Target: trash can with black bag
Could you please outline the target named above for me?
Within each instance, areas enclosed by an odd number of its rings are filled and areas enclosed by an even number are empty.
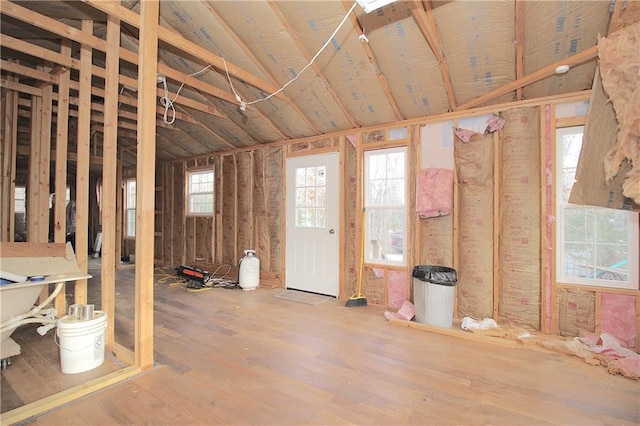
[[[441,327],[450,328],[453,323],[453,317],[455,294],[455,286],[457,283],[457,274],[455,269],[449,267],[432,265],[416,265],[413,270],[413,288],[415,312],[415,320],[421,323]]]

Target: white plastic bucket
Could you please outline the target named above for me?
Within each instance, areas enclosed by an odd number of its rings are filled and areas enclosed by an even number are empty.
[[[63,317],[58,320],[56,334],[58,338],[60,350],[61,369],[63,373],[72,374],[84,372],[100,366],[104,362],[105,344],[105,332],[107,325],[107,314],[103,311],[94,311],[92,320],[73,319],[68,316]]]

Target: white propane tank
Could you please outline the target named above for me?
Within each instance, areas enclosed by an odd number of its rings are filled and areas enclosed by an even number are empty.
[[[239,274],[239,286],[244,290],[254,290],[259,286],[260,274],[260,262],[256,254],[255,250],[244,250],[244,256],[240,259]]]

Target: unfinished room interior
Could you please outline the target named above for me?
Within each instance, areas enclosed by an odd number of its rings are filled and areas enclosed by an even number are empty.
[[[628,0],[577,1],[211,0],[0,0],[0,183],[1,424],[453,424],[640,424],[640,290],[639,286],[640,138],[640,2]]]

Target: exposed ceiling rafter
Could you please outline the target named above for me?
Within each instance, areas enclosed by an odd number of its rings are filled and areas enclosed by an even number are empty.
[[[215,20],[243,51],[255,66],[259,68],[264,75],[268,77],[273,86],[278,84],[269,72],[256,57],[246,44],[242,42],[242,41],[235,31],[231,28],[209,4],[206,0],[201,0],[204,6]],[[307,126],[315,133],[320,133],[302,111],[297,104],[293,102],[289,96],[283,93],[283,100],[297,113],[300,120],[304,121]],[[278,128],[272,121],[273,127],[279,132],[283,139],[288,139],[291,135],[285,135],[283,130]],[[263,114],[253,105],[248,105],[248,107],[254,108],[258,114],[260,114],[263,119],[270,121],[267,116]]]
[[[458,109],[450,76],[446,60],[445,60],[438,32],[430,2],[425,3],[412,1],[409,4],[414,18],[437,60],[439,65],[451,110],[454,111]],[[425,11],[425,5],[427,8]]]
[[[237,66],[231,63],[227,62],[221,57],[190,41],[181,35],[161,26],[158,30],[158,39],[202,61],[215,67],[221,71],[227,69],[230,75],[242,81],[268,93],[274,92],[279,88],[251,74]],[[115,16],[125,22],[139,29],[140,27],[140,16],[136,13],[122,6],[117,2],[107,2],[103,0],[81,0],[85,3],[105,13]]]
[[[519,79],[504,85],[497,89],[487,93],[459,106],[459,109],[469,109],[483,104],[498,97],[513,91],[527,86],[539,81],[556,73],[556,68],[560,65],[565,65],[572,66],[584,63],[593,60],[597,57],[597,46],[593,46],[585,50],[563,60],[555,62]]]
[[[325,88],[350,124],[354,127],[359,127],[359,124],[355,120],[351,113],[347,109],[342,101],[331,85],[318,65],[314,62],[311,66],[317,75],[319,79],[321,79]],[[296,45],[299,50],[307,61],[310,62],[313,56],[309,53],[284,16],[277,5],[273,0],[269,0],[268,3],[274,14],[279,20],[289,35],[291,39]]]
[[[373,68],[386,96],[389,103],[394,112],[396,119],[401,120],[405,119],[406,117],[400,109],[391,91],[391,89],[384,75],[381,71],[374,54],[368,42],[361,43],[366,54]],[[363,34],[363,28],[356,16],[355,13],[350,13],[350,19],[353,27],[358,34]],[[346,10],[350,10],[352,5],[350,1],[342,0]]]

